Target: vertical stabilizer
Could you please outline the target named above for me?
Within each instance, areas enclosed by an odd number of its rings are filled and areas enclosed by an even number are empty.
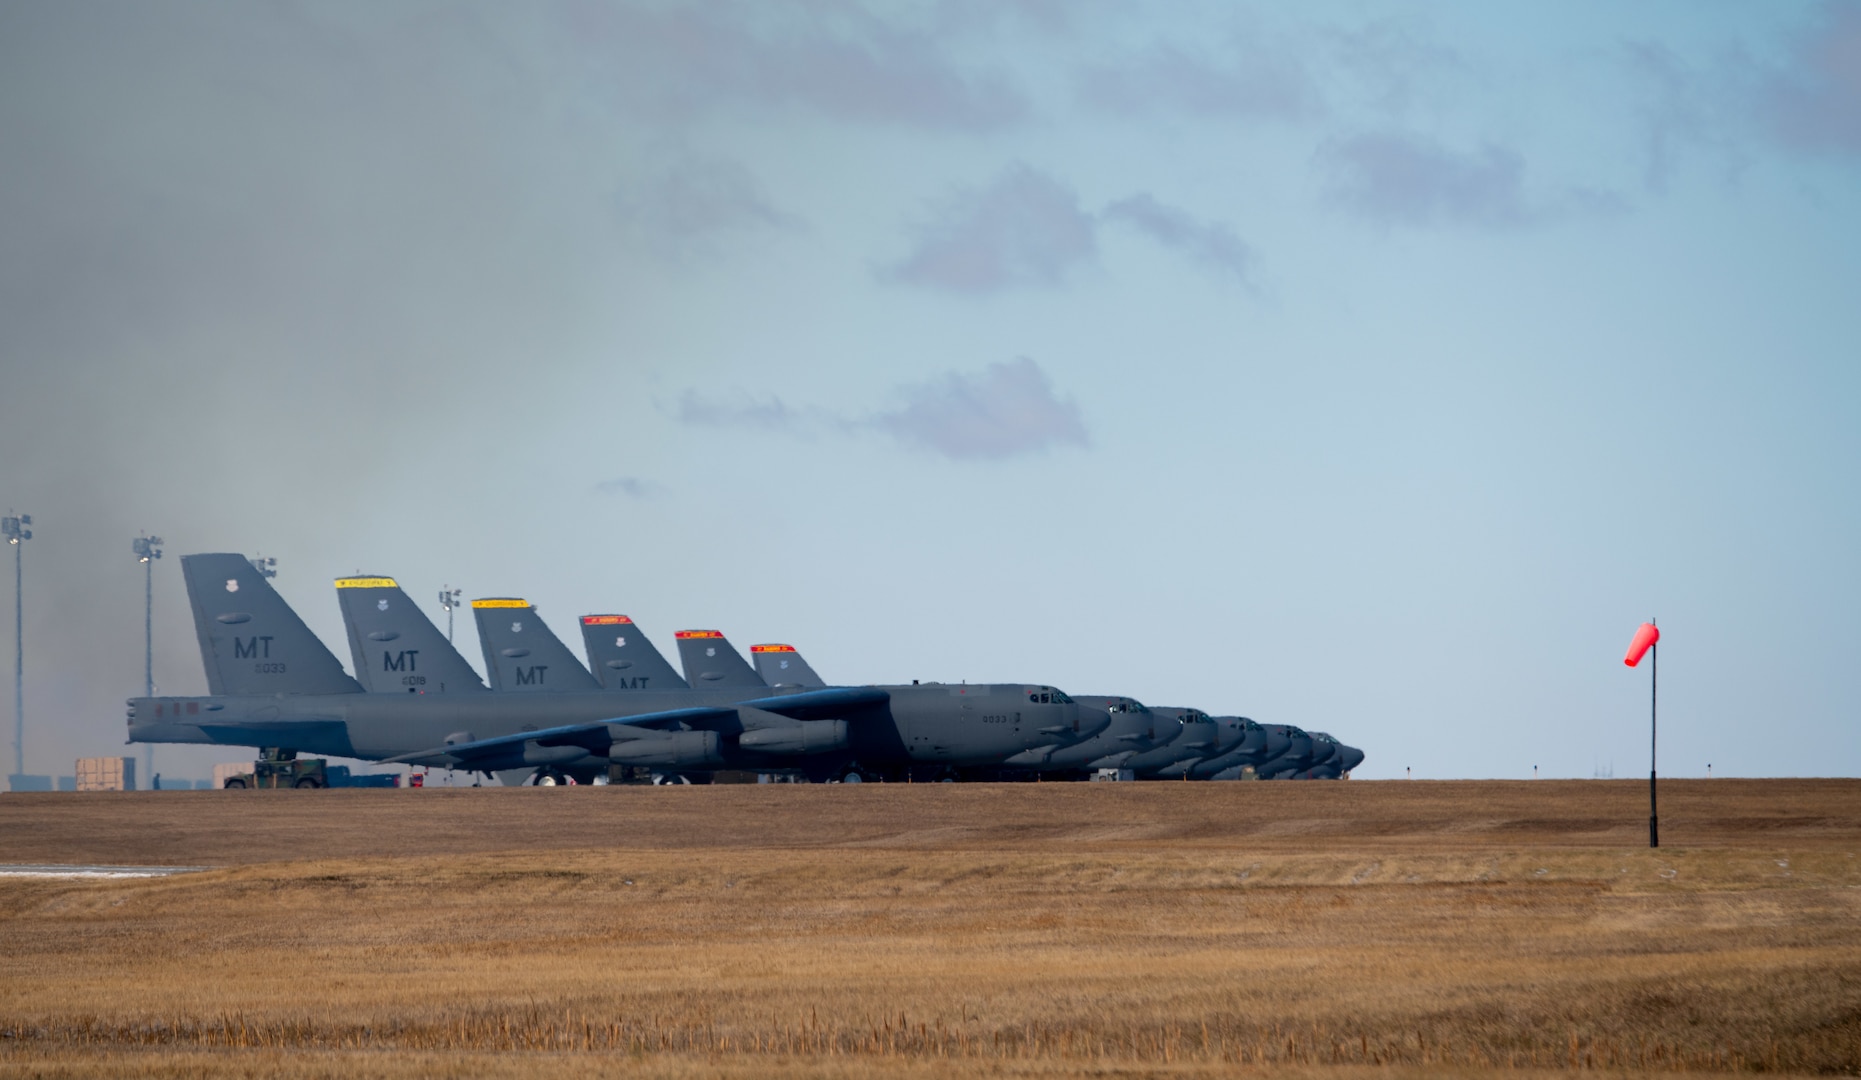
[[[730,644],[721,632],[712,630],[678,631],[676,636],[685,678],[694,687],[762,688],[768,685]]]
[[[216,553],[182,556],[182,568],[195,620],[210,692],[214,695],[361,693],[362,687],[345,673],[337,659],[242,553]]]
[[[580,620],[590,666],[606,688],[612,690],[649,689],[685,689],[690,685],[667,661],[633,621],[626,615],[586,615]]]
[[[752,646],[751,652],[757,674],[770,686],[823,687],[827,685],[792,646],[784,644],[761,644]]]
[[[337,578],[335,584],[348,636],[357,680],[371,693],[424,693],[480,691],[487,689],[471,666],[392,578],[376,576]]]
[[[472,603],[492,687],[499,691],[596,690],[601,686],[559,638],[545,625],[530,602],[514,598],[486,598]]]

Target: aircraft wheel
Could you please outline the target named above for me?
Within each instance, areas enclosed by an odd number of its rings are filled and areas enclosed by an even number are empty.
[[[655,785],[690,785],[692,780],[681,774],[672,774],[654,773],[651,781]]]
[[[224,782],[223,788],[227,790],[242,790],[246,789],[247,785],[243,780],[235,778],[230,778]]]
[[[840,777],[840,782],[844,784],[857,784],[866,782],[867,778],[858,766],[849,766]]]
[[[322,786],[315,778],[306,776],[297,780],[294,786],[299,789],[315,789]]]
[[[534,786],[558,786],[558,779],[551,773],[546,771],[538,773],[534,781]]]

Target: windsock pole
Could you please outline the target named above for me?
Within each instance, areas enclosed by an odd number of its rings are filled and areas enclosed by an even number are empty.
[[[1651,849],[1659,847],[1656,784],[1658,693],[1658,639],[1650,648],[1651,672],[1651,747],[1650,770],[1650,808],[1649,831]]]
[[[1637,629],[1623,663],[1635,668],[1644,655],[1651,655],[1650,772],[1650,800],[1649,835],[1651,848],[1658,848],[1657,766],[1658,647],[1660,633],[1653,619]]]

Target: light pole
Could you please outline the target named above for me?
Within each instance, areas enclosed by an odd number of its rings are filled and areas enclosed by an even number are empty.
[[[439,600],[448,615],[448,638],[450,644],[453,640],[453,610],[460,605],[461,589],[443,586],[439,593]]]
[[[161,546],[164,542],[162,538],[145,534],[132,541],[132,551],[145,569],[145,697],[153,698],[152,659],[152,563],[162,557]],[[153,744],[145,744],[144,773],[153,778]]]
[[[16,763],[16,775],[24,777],[25,771],[23,748],[23,637],[22,554],[23,542],[33,536],[29,527],[32,523],[31,516],[24,514],[14,515],[10,510],[8,515],[0,519],[0,533],[14,549],[16,566],[16,623],[15,627],[16,649],[15,698],[16,727],[14,744]]]

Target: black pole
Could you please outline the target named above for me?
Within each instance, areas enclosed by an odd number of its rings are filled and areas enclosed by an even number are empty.
[[[1659,847],[1656,789],[1657,706],[1658,698],[1658,643],[1651,647],[1651,751],[1650,784],[1650,848]]]
[[[145,576],[145,697],[153,698],[152,663],[152,572],[153,556],[144,557]],[[144,770],[153,779],[153,743],[145,745]]]
[[[16,538],[14,542],[16,561],[16,615],[15,634],[16,642],[15,697],[16,730],[14,744],[17,773],[23,776],[25,769],[23,750],[23,578],[22,574],[23,538]]]

